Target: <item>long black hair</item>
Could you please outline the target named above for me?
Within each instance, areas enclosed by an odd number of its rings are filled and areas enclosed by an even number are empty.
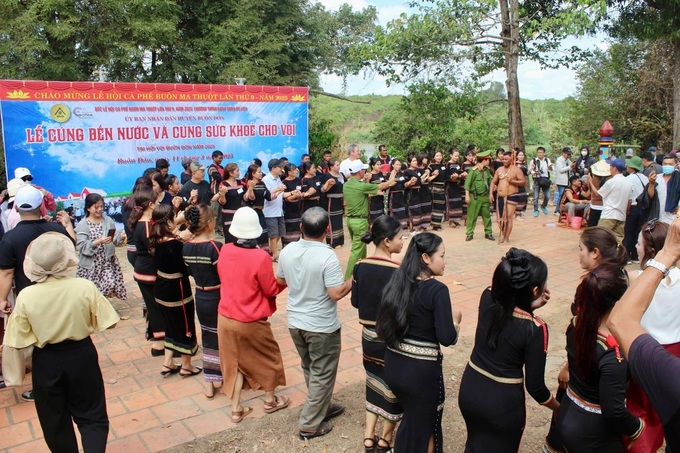
[[[409,306],[417,291],[420,277],[424,274],[428,276],[432,275],[431,271],[422,258],[423,253],[432,256],[436,252],[442,243],[441,237],[433,233],[425,232],[417,235],[411,240],[401,265],[393,274],[382,293],[380,308],[377,321],[377,333],[385,342],[388,346],[396,347],[406,334],[409,324],[408,314]]]
[[[605,264],[587,273],[577,288],[575,298],[577,309],[577,313],[574,329],[575,355],[576,363],[584,378],[588,378],[597,365],[595,355],[598,330],[603,318],[610,312],[616,303],[624,294],[628,286],[628,280],[626,275],[620,267],[615,265]]]
[[[486,340],[489,347],[495,349],[498,343],[498,338],[513,315],[513,309],[518,308],[532,314],[531,304],[535,298],[533,289],[537,287],[541,295],[546,285],[548,274],[548,269],[546,263],[538,257],[524,250],[513,248],[508,251],[494,271],[491,290],[493,302],[492,309],[492,319]]]

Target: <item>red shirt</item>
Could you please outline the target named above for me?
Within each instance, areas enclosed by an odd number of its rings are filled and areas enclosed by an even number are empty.
[[[221,282],[220,297],[218,312],[222,316],[242,322],[253,322],[270,316],[277,310],[276,297],[285,287],[278,284],[274,275],[271,258],[268,253],[261,249],[240,247],[232,243],[222,246],[217,265],[218,274]]]

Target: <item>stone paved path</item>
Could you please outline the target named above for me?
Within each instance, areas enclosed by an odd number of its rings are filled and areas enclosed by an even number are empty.
[[[108,452],[149,452],[156,451],[231,428],[229,400],[219,392],[213,400],[207,400],[202,393],[203,375],[185,379],[174,376],[163,379],[159,374],[163,358],[150,357],[150,343],[144,340],[145,325],[141,315],[141,298],[137,286],[132,280],[130,267],[124,257],[124,249],[119,249],[119,258],[124,268],[129,297],[128,301],[113,301],[119,312],[131,318],[120,322],[116,328],[93,336],[100,358],[106,389],[110,428]],[[527,249],[545,259],[549,266],[549,287],[552,293],[552,301],[537,314],[563,313],[567,316],[569,304],[582,272],[578,264],[578,231],[557,224],[557,217],[542,215],[535,219],[529,211],[525,221],[516,221],[511,244],[500,245],[484,239],[481,223],[477,225],[474,241],[464,242],[464,228],[452,229],[446,227],[440,232],[446,243],[446,274],[439,279],[448,285],[453,304],[463,312],[462,335],[473,336],[476,323],[478,302],[482,290],[491,283],[492,272],[502,256],[510,246]],[[20,393],[30,388],[30,373],[22,386],[0,390],[0,453],[47,452],[33,403],[22,402]],[[361,361],[361,332],[356,312],[346,297],[338,303],[343,336],[341,357],[336,390],[363,380],[364,373]],[[285,292],[278,296],[278,311],[270,320],[282,352],[288,385],[280,392],[291,398],[293,407],[303,404],[306,393],[298,356],[286,328]],[[262,392],[245,391],[244,400],[254,399],[254,417],[262,417]],[[337,250],[342,264],[347,262],[349,245]],[[193,360],[200,365],[200,354]]]

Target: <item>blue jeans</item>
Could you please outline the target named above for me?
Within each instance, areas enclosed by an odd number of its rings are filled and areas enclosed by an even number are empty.
[[[567,186],[557,185],[557,190],[556,190],[554,195],[555,211],[557,213],[559,213],[559,207],[560,201]]]
[[[535,180],[533,185],[534,197],[534,202],[533,200],[534,211],[538,211],[538,201],[541,190],[543,192],[544,198],[541,207],[546,209],[550,195],[550,187],[543,189],[541,188]]]

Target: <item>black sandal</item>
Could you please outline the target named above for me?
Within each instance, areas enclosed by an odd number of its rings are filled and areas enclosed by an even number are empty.
[[[365,449],[365,453],[373,453],[375,450],[375,446],[377,438],[377,436],[373,438],[364,438],[363,443]],[[371,446],[367,446],[365,442],[369,441],[372,443]]]
[[[390,453],[392,452],[392,448],[389,441],[381,437],[378,440],[377,444],[375,446],[374,451],[377,453]],[[386,446],[381,446],[380,443],[381,441],[387,444]]]
[[[177,364],[174,364],[174,368],[171,368],[168,366],[163,365],[162,370],[160,373],[163,377],[167,377],[169,375],[175,374],[180,372],[181,366]]]
[[[192,371],[188,369],[184,368],[180,368],[179,372],[180,376],[180,377],[184,378],[197,375],[201,373],[204,369],[202,367],[196,366],[196,371]]]

